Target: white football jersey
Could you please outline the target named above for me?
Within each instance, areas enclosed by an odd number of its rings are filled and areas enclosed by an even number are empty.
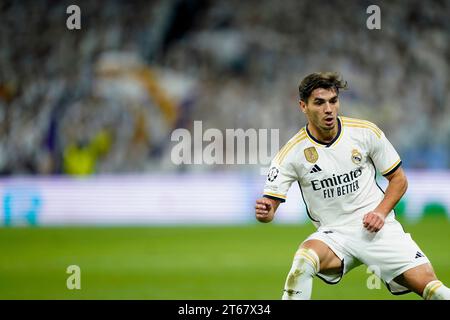
[[[306,207],[308,215],[316,227],[323,226],[337,226],[361,223],[364,215],[377,207],[384,197],[384,193],[376,182],[376,169],[384,176],[391,174],[401,165],[401,160],[397,152],[381,130],[374,124],[368,121],[344,117],[338,117],[338,133],[331,143],[325,144],[317,141],[310,133],[306,126],[299,131],[278,153],[272,161],[264,190],[264,197],[276,199],[282,202],[286,201],[286,195],[293,182],[298,182]],[[392,211],[385,220],[389,221],[395,218]]]

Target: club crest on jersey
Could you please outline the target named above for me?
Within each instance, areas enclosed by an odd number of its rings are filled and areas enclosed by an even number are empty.
[[[279,169],[275,167],[273,167],[269,170],[268,175],[268,181],[273,182],[277,177],[279,173]]]
[[[360,152],[357,149],[353,149],[352,152],[351,159],[354,164],[358,165],[360,164],[362,160],[362,156]]]
[[[315,163],[318,159],[319,156],[318,155],[317,151],[315,147],[310,147],[305,149],[304,150],[304,154],[307,161],[311,163]]]

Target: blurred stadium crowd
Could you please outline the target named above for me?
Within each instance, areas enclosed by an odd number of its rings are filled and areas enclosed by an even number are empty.
[[[191,128],[193,120],[203,120],[203,128],[280,128],[280,145],[306,123],[297,106],[297,86],[302,77],[311,72],[322,70],[339,71],[349,83],[349,90],[341,94],[341,108],[344,115],[368,119],[378,124],[397,148],[407,168],[450,168],[450,162],[450,38],[450,1],[381,1],[381,30],[366,29],[367,9],[371,1],[330,1],[212,0],[106,1],[1,1],[0,6],[0,171],[1,175],[22,174],[72,174],[113,173],[180,170],[170,162],[170,134],[176,128]],[[81,9],[81,30],[68,30],[66,8],[75,2]],[[213,166],[202,166],[202,170],[218,169]]]

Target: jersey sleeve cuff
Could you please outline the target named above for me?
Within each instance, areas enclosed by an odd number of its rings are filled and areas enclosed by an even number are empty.
[[[284,195],[267,192],[264,192],[263,197],[265,197],[271,199],[280,201],[282,203],[286,201],[286,197]]]
[[[402,161],[400,159],[394,163],[391,167],[383,172],[382,173],[383,176],[387,176],[393,173],[402,165]]]

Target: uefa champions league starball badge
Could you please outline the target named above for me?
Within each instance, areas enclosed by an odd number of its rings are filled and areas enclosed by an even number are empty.
[[[279,169],[275,167],[273,167],[269,170],[268,175],[268,181],[273,182],[277,177],[279,173]]]

